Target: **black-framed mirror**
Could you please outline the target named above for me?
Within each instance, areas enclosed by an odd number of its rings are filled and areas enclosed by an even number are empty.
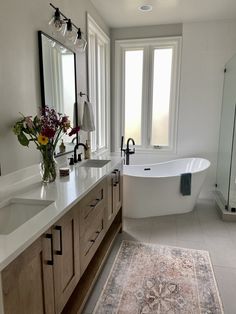
[[[58,112],[68,115],[73,127],[78,125],[78,117],[77,113],[78,109],[77,102],[76,66],[76,54],[70,49],[63,44],[41,31],[38,31],[39,52],[40,70],[41,90],[42,106],[48,105],[46,106],[53,108]],[[74,145],[78,143],[78,134],[72,138],[65,134],[62,138],[65,146],[65,152],[60,151],[61,141],[56,149],[56,157],[66,153],[72,152],[74,148]]]

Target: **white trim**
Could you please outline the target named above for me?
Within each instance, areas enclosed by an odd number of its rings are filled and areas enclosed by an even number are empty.
[[[98,113],[98,108],[96,108],[95,113],[96,125],[98,128],[95,132],[96,136],[96,149],[92,152],[106,151],[110,151],[110,39],[108,36],[90,15],[87,12],[87,27],[88,49],[88,74],[89,96],[94,95],[93,100],[97,105],[98,97],[98,84],[99,80],[102,84],[105,84],[105,93],[104,97],[105,103],[105,146],[100,148],[99,147],[99,128],[100,123]],[[104,50],[104,57],[105,61],[104,65],[104,80],[102,80],[97,76],[99,75],[98,70],[98,43],[102,46]],[[93,62],[89,61],[91,48],[89,45],[89,40],[90,36],[94,36],[94,41],[95,49],[93,49]],[[90,86],[91,79],[92,81],[94,86]],[[94,76],[91,78],[90,75]]]
[[[124,52],[130,49],[141,49],[144,51],[143,76],[143,100],[146,99],[147,103],[146,117],[142,122],[142,139],[143,147],[137,147],[137,149],[142,152],[158,153],[160,152],[177,154],[178,111],[179,101],[180,73],[182,42],[182,37],[178,36],[174,37],[138,39],[124,40],[115,40],[115,81],[116,85],[115,94],[115,106],[114,110],[115,116],[115,139],[114,137],[115,145],[115,151],[120,151],[120,139],[124,132],[124,56],[123,58]],[[166,147],[162,147],[158,150],[149,146],[151,135],[151,127],[149,122],[152,116],[152,83],[147,83],[152,81],[151,77],[153,74],[153,52],[155,48],[167,48],[168,46],[173,49],[172,73],[170,104],[171,104],[170,126],[171,124],[169,137],[170,141],[170,146]]]

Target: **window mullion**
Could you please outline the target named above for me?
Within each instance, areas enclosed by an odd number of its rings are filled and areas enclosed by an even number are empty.
[[[98,38],[96,34],[95,39],[95,71],[96,83],[95,81],[96,86],[96,90],[95,94],[96,100],[96,112],[97,110],[96,119],[96,126],[97,124],[96,133],[96,152],[99,148],[99,132],[100,128],[99,117],[99,87],[98,83],[99,81],[98,64]]]
[[[150,55],[149,49],[150,51],[149,46],[144,46],[144,50],[143,69],[143,78],[142,105],[142,147],[147,147],[148,145],[149,124],[149,89],[150,81],[149,76],[150,78],[149,53]]]
[[[148,111],[147,118],[148,122],[147,133],[147,137],[148,141],[147,146],[150,147],[151,145],[151,139],[152,133],[151,135],[152,129],[152,116],[153,98],[153,83],[154,59],[154,48],[153,46],[149,46],[149,80],[148,99]]]

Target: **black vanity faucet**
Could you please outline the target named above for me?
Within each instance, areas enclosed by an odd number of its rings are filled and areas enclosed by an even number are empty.
[[[83,146],[84,148],[84,153],[87,149],[87,146],[86,145],[82,143],[79,143],[75,145],[74,150],[74,163],[76,163],[80,160],[77,159],[77,149],[80,147],[78,146]]]

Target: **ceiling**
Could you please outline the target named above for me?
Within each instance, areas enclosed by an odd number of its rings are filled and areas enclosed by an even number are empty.
[[[221,19],[229,19],[236,18],[236,0],[149,0],[91,0],[92,2],[106,22],[111,27],[122,27],[137,26],[152,25],[187,22],[216,20]],[[144,4],[151,4],[153,8],[152,12],[139,12],[138,7]]]

